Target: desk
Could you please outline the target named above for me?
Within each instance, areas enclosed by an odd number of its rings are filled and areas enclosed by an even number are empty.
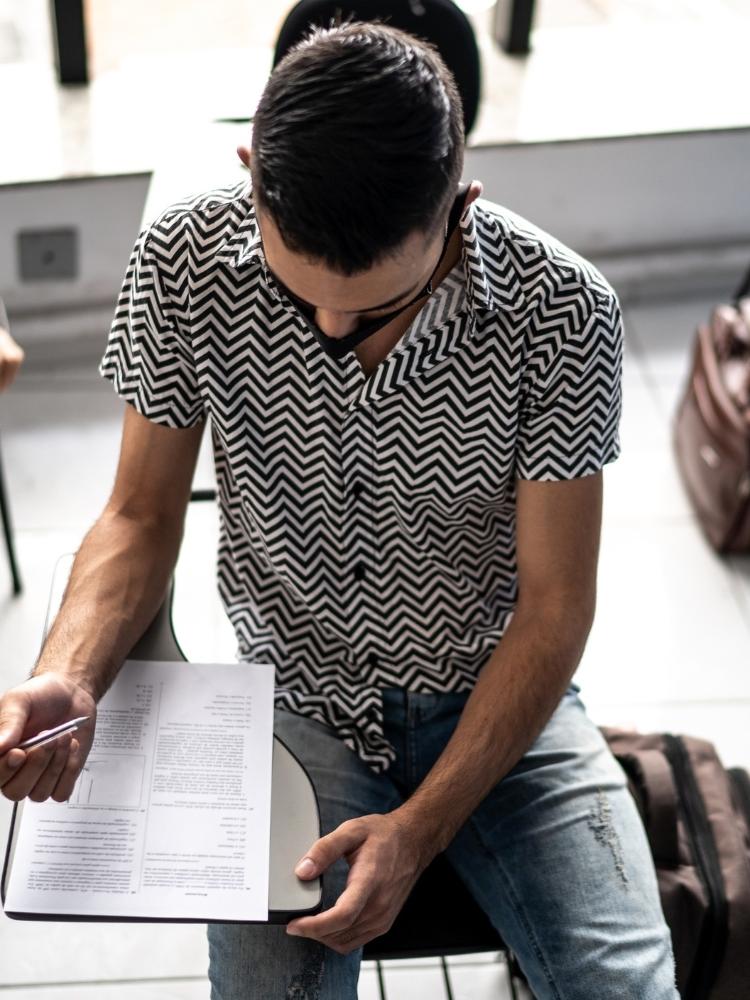
[[[294,875],[293,867],[320,834],[320,820],[317,802],[312,784],[303,766],[279,738],[275,736],[273,745],[269,896],[269,923],[285,923],[294,917],[317,909],[321,901],[322,891],[320,878],[303,883]],[[130,659],[162,661],[185,661],[172,630],[170,610],[172,588],[150,627],[131,651]],[[72,565],[73,554],[60,557],[55,567],[44,629],[45,636],[59,608]]]

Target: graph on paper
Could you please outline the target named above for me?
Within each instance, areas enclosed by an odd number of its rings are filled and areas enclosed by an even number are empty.
[[[137,807],[141,805],[144,783],[145,756],[132,754],[92,752],[82,770],[69,801],[71,805],[79,806],[114,807]]]

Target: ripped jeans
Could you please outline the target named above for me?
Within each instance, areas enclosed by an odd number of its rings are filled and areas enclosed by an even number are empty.
[[[653,863],[645,833],[622,771],[578,695],[580,688],[572,683],[534,744],[477,808],[446,850],[451,863],[519,960],[536,1000],[678,1000],[670,935],[662,913]],[[324,834],[353,816],[391,811],[421,783],[451,736],[469,693],[439,694],[383,691],[384,731],[397,750],[397,760],[385,774],[375,774],[323,724],[277,709],[276,732],[306,765],[318,793]],[[288,936],[283,926],[214,924],[208,927],[211,1000],[356,1000],[361,949],[343,957],[313,940]],[[348,868],[342,858],[324,876],[323,907],[330,907],[343,889]]]

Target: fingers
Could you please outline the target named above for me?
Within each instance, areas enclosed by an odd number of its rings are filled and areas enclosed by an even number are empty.
[[[0,392],[8,388],[13,381],[24,359],[24,352],[5,330],[0,330]]]
[[[20,367],[23,355],[19,358],[0,357],[0,393],[8,388],[14,380]]]
[[[57,801],[62,801],[69,796],[80,768],[80,747],[77,741],[72,739],[69,733],[63,737],[27,752],[16,749],[11,752],[0,765],[0,781],[3,796],[13,801],[19,801],[27,797],[39,803],[54,795]],[[25,759],[20,768],[11,769],[7,760],[13,756],[23,754]],[[3,777],[6,769],[9,777]],[[59,798],[61,792],[67,793]]]
[[[8,692],[2,700],[2,706],[0,710],[0,754],[6,754],[9,749],[17,746],[20,742],[31,711],[30,697],[26,694],[19,692]]]
[[[54,741],[54,752],[45,769],[30,792],[28,797],[33,801],[40,802],[44,801],[51,796],[64,770],[69,758],[71,745],[71,737],[69,733],[66,736]]]
[[[85,755],[79,742],[74,738],[71,742],[71,749],[63,771],[52,794],[52,798],[59,802],[66,801],[71,795],[84,762]]]
[[[50,673],[33,677],[7,692],[0,699],[0,789],[4,797],[17,801],[27,795],[36,801],[43,801],[51,796],[60,802],[69,797],[94,737],[96,703],[87,691],[64,677]],[[76,739],[70,733],[27,751],[21,750],[18,744],[26,737],[42,732],[71,718],[87,715],[90,719],[79,728]]]
[[[27,752],[15,750],[12,754],[25,753],[25,760],[19,769],[9,771],[10,776],[2,785],[2,794],[7,798],[13,801],[19,801],[29,794],[54,756],[55,750],[54,744],[50,743]]]
[[[287,933],[294,935],[307,936],[323,940],[344,932],[351,931],[369,899],[368,887],[372,879],[352,877],[350,872],[350,880],[334,905],[323,913],[310,917],[299,918],[287,925]]]
[[[336,861],[361,845],[367,837],[367,828],[357,820],[350,820],[343,823],[334,831],[315,842],[310,849],[295,867],[295,873],[301,878],[311,878],[317,876]]]

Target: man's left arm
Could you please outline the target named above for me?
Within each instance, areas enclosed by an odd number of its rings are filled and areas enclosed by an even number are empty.
[[[366,816],[348,821],[315,843],[296,870],[301,878],[318,875],[343,855],[351,866],[346,887],[334,906],[319,915],[297,919],[288,926],[288,931],[317,939],[344,955],[389,929],[421,871],[446,846],[492,788],[510,771],[532,745],[555,710],[577,669],[594,616],[602,504],[602,471],[568,481],[516,481],[516,550],[518,574],[518,598],[512,619],[496,649],[484,665],[449,742],[422,784],[402,806],[388,814]]]
[[[416,832],[421,828],[436,848],[432,855],[444,849],[485,796],[515,765],[529,749],[554,712],[578,667],[594,617],[602,498],[602,474],[561,482],[517,481],[517,554],[519,595],[512,622],[482,670],[450,742],[421,786],[400,810]]]

